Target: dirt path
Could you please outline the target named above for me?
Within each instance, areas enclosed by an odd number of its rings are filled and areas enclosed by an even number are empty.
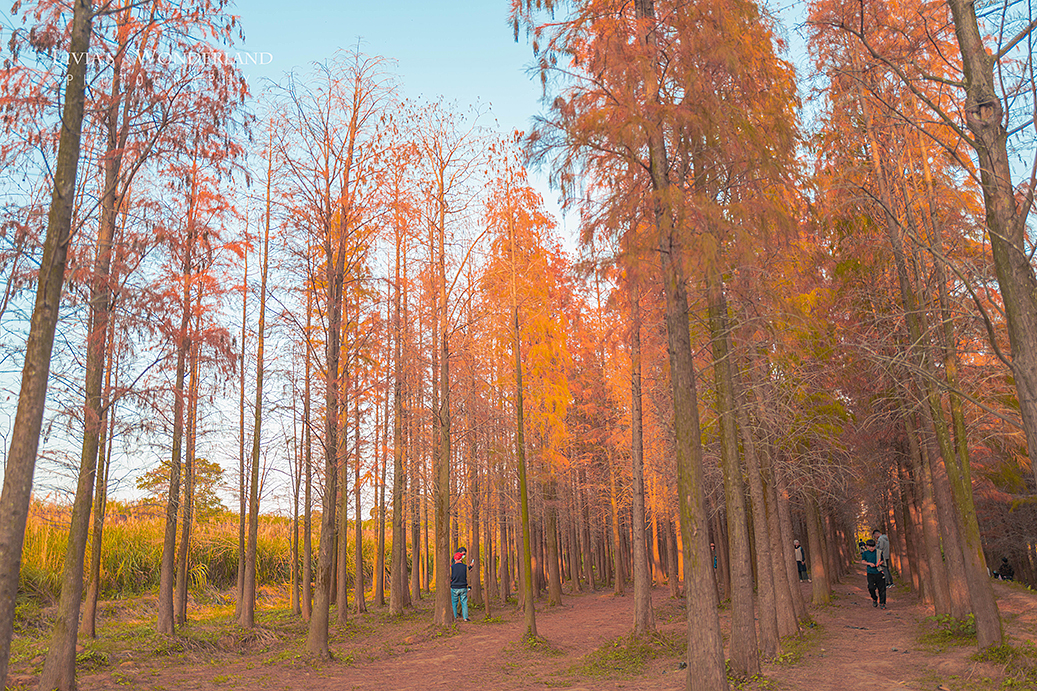
[[[788,666],[765,664],[765,674],[778,683],[779,688],[878,691],[902,689],[922,689],[947,691],[997,689],[1005,666],[969,659],[976,651],[974,644],[920,643],[921,624],[931,613],[922,607],[915,593],[896,588],[888,590],[887,610],[875,609],[866,588],[865,576],[861,573],[834,587],[834,599],[830,605],[811,609],[812,617],[820,626],[819,634],[797,664]],[[1014,645],[1037,640],[1037,593],[995,581],[994,585],[1008,641]],[[1022,688],[1037,691],[1034,685],[1014,685],[1009,688]],[[809,598],[809,585],[804,584],[804,594]]]
[[[677,669],[682,656],[673,644],[681,640],[686,622],[681,603],[668,597],[666,589],[656,588],[652,597],[661,638],[651,658],[623,669],[632,659],[613,643],[630,633],[632,596],[618,597],[607,591],[565,596],[565,606],[538,611],[538,631],[549,642],[545,649],[531,650],[517,644],[523,629],[522,615],[511,606],[486,623],[481,611],[472,613],[473,623],[459,624],[444,635],[432,629],[429,601],[401,619],[391,619],[382,610],[351,618],[346,627],[333,627],[331,646],[337,660],[324,664],[311,664],[302,653],[303,625],[293,618],[274,635],[262,636],[236,651],[219,644],[167,656],[124,654],[97,671],[84,673],[79,682],[83,691],[119,688],[189,691],[195,689],[280,689],[303,691],[445,689],[475,687],[481,690],[541,689],[663,691],[684,689],[685,671]],[[786,657],[764,665],[764,678],[743,687],[753,689],[880,691],[896,689],[979,691],[998,688],[999,666],[968,659],[975,647],[920,645],[920,623],[927,614],[912,593],[892,588],[886,611],[873,608],[860,574],[835,587],[832,604],[811,610],[818,627],[808,630],[803,640],[785,646]],[[1002,614],[1012,642],[1037,641],[1037,595],[1024,589],[996,584]],[[588,656],[598,650],[615,651],[615,660],[605,655],[605,664]],[[725,630],[728,611],[720,612]],[[801,585],[808,598],[810,584]]]
[[[800,663],[786,667],[769,665],[768,675],[780,679],[783,687],[809,689],[868,689],[874,691],[889,689],[919,688],[905,683],[923,675],[925,659],[916,642],[920,621],[927,615],[918,604],[916,595],[894,587],[887,592],[887,610],[876,609],[866,589],[863,575],[845,578],[846,583],[835,586],[831,605],[812,609],[812,616],[821,629],[816,638],[816,645],[804,652]],[[809,584],[805,584],[803,590],[806,597],[810,597]]]

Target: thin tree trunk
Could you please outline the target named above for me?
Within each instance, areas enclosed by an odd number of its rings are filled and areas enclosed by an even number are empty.
[[[533,598],[532,563],[528,490],[524,434],[524,399],[521,350],[521,337],[516,286],[516,242],[512,214],[508,213],[508,220],[511,266],[511,299],[515,384],[516,389],[515,404],[516,425],[515,432],[515,449],[518,472],[520,503],[520,518],[522,529],[522,553],[520,561],[521,579],[521,599],[525,604],[523,641],[536,640],[538,636]]]
[[[483,601],[481,546],[480,541],[480,507],[481,489],[479,477],[477,442],[478,438],[475,421],[475,404],[476,392],[474,368],[470,368],[468,401],[465,406],[467,434],[466,451],[468,470],[468,490],[471,509],[471,527],[470,545],[472,589],[471,594],[471,605],[476,606],[481,605]],[[474,320],[469,308],[469,324]]]
[[[913,416],[905,411],[904,420],[906,435],[908,439],[912,473],[915,480],[916,496],[920,512],[920,521],[925,557],[921,562],[925,564],[928,572],[928,582],[929,594],[937,615],[951,613],[951,598],[947,571],[940,544],[932,482],[923,454],[923,448],[919,441],[917,428],[914,423]]]
[[[680,572],[677,539],[674,521],[668,515],[666,535],[667,540],[668,580],[669,587],[672,599],[680,596]]]
[[[187,441],[183,475],[181,509],[181,533],[180,546],[177,556],[177,566],[174,607],[177,624],[182,627],[186,622],[187,594],[190,563],[190,542],[193,519],[194,473],[194,457],[196,444],[198,371],[199,344],[194,337],[189,354],[190,360],[189,371],[187,429]],[[196,317],[195,334],[199,333],[200,313]]]
[[[348,574],[349,492],[348,485],[349,477],[348,426],[350,390],[352,383],[350,376],[351,372],[348,350],[344,348],[344,352],[342,357],[344,386],[342,390],[341,401],[342,419],[339,423],[339,433],[338,438],[339,446],[337,455],[340,481],[338,498],[339,504],[336,549],[336,574],[334,604],[336,605],[336,623],[343,626],[348,620]],[[344,305],[343,329],[348,331],[348,306]]]
[[[102,435],[99,446],[99,453],[104,454],[104,459],[97,474],[93,513],[93,527],[90,546],[91,550],[85,610],[81,627],[84,633],[91,638],[96,638],[96,622],[97,604],[100,590],[103,531],[107,500],[107,492],[114,434],[115,416],[115,401],[110,398],[113,384],[112,379],[118,384],[118,355],[113,352],[114,328],[109,333],[109,345],[107,350],[109,362],[106,369],[104,390],[107,401],[105,405],[106,412],[103,420]]]
[[[360,464],[361,458],[360,417],[359,394],[359,380],[356,381],[354,400],[354,436],[355,440],[354,487],[355,533],[355,546],[354,607],[357,614],[366,612],[363,549],[363,537]],[[359,328],[359,300],[358,298],[357,313],[357,331]],[[355,367],[355,376],[359,378],[359,367]]]
[[[772,561],[771,541],[762,474],[753,431],[746,409],[738,369],[728,361],[728,368],[734,388],[734,403],[742,440],[752,506],[753,534],[756,553],[759,632],[760,653],[769,660],[777,657],[780,651],[778,617],[778,600]],[[729,358],[732,351],[730,333],[729,329],[726,336]]]
[[[248,284],[248,241],[242,243],[243,247],[242,306],[242,316],[239,384],[239,494],[238,537],[238,566],[237,573],[235,619],[242,617],[244,594],[246,535],[246,520],[248,481],[246,472],[245,439],[245,384]],[[309,323],[311,304],[308,296],[307,319]],[[307,368],[307,386],[310,372]],[[247,237],[247,215],[246,217],[246,241]],[[310,332],[307,328],[307,339]]]
[[[762,453],[763,464],[761,470],[768,527],[770,535],[773,576],[775,587],[779,636],[784,637],[800,633],[798,621],[801,615],[796,611],[796,599],[793,589],[798,589],[798,580],[794,563],[789,567],[785,545],[790,543],[785,541],[781,528],[781,521],[779,513],[775,479],[772,472],[772,463],[766,443],[759,446]]]
[[[401,240],[397,227],[394,291],[393,341],[394,353],[393,414],[393,456],[394,464],[393,487],[393,519],[390,594],[390,614],[401,615],[407,602],[406,536],[404,526],[403,506],[404,502],[404,460],[402,382],[403,375],[402,364],[402,324],[401,301]],[[415,540],[413,553],[415,568],[417,559],[417,544]]]
[[[440,168],[438,178],[438,260],[439,342],[440,353],[439,362],[439,407],[436,414],[438,425],[438,448],[434,450],[433,490],[435,509],[435,559],[436,588],[434,614],[434,623],[438,626],[445,626],[452,621],[450,582],[450,482],[451,440],[449,350],[449,330],[445,260],[446,191],[443,176],[444,171]]]
[[[494,522],[491,518],[492,500],[493,495],[492,488],[493,482],[491,478],[492,471],[489,458],[487,458],[487,465],[486,482],[482,484],[486,489],[485,499],[486,515],[482,522],[483,528],[483,543],[485,547],[485,556],[483,566],[483,573],[485,577],[485,590],[484,595],[485,615],[488,620],[492,616],[491,611],[493,601],[499,597],[495,569],[496,561],[493,540],[493,528]]]
[[[815,606],[827,604],[831,601],[831,588],[829,582],[828,564],[824,554],[821,517],[816,497],[816,493],[809,489],[804,498],[806,513],[806,524],[810,554],[809,558],[813,592],[812,602]]]
[[[349,125],[338,220],[337,237],[333,246],[331,227],[325,229],[323,244],[328,295],[327,308],[325,435],[325,482],[321,534],[318,559],[317,592],[308,631],[306,647],[308,652],[323,659],[329,658],[328,635],[334,560],[335,518],[338,479],[337,468],[339,408],[340,352],[342,333],[342,299],[344,291],[346,248],[349,235],[349,198],[351,187],[350,181],[358,128],[358,109],[353,107]],[[359,99],[359,79],[354,92],[354,103]]]
[[[385,607],[385,553],[386,531],[386,485],[387,477],[388,445],[387,441],[389,424],[389,393],[390,371],[387,363],[391,350],[391,335],[387,333],[388,340],[386,344],[385,357],[386,364],[383,413],[380,420],[376,412],[376,428],[381,434],[381,444],[376,444],[376,469],[378,456],[381,456],[381,471],[377,489],[379,495],[378,504],[378,534],[377,551],[375,567],[376,576],[375,583],[375,596],[376,604],[380,607]],[[390,300],[386,299],[386,324],[390,324],[391,316]]]
[[[197,160],[193,167],[187,223],[187,241],[184,247],[184,259],[182,268],[184,277],[183,312],[177,339],[177,361],[174,394],[174,415],[170,470],[164,539],[161,565],[156,629],[158,633],[173,635],[175,631],[174,604],[176,530],[179,511],[182,442],[184,422],[184,384],[187,354],[191,346],[189,332],[192,298],[192,251],[196,235],[194,220],[195,196],[195,184],[197,173]]]
[[[625,595],[622,574],[620,542],[619,512],[616,482],[616,469],[612,458],[610,446],[608,462],[609,484],[609,497],[611,512],[611,542],[613,547],[611,551],[613,582],[613,591],[615,595]]]
[[[506,497],[505,492],[505,482],[500,482],[498,492],[498,514],[499,532],[501,600],[502,604],[506,604],[511,592],[511,576],[509,558],[510,551],[505,504]]]
[[[305,481],[303,543],[303,587],[301,608],[303,619],[309,622],[312,616],[313,598],[312,586],[313,582],[312,521],[312,433],[310,380],[311,372],[311,349],[312,345],[311,330],[313,291],[313,285],[308,285],[307,290],[307,305],[305,343],[305,371],[303,413],[303,424],[305,464]]]
[[[557,483],[553,476],[547,481],[545,501],[545,547],[548,577],[548,607],[562,605],[562,595],[557,518]]]
[[[631,281],[629,288],[631,292],[631,317],[630,340],[631,364],[631,442],[633,537],[634,635],[639,637],[656,630],[651,597],[651,579],[648,569],[648,559],[646,541],[645,493],[643,455],[643,424],[642,415],[640,285],[635,281]]]
[[[302,613],[300,597],[300,576],[299,515],[299,497],[304,463],[301,451],[301,442],[298,437],[298,412],[296,406],[297,391],[293,380],[292,404],[293,436],[288,451],[294,454],[294,477],[291,478],[293,491],[292,534],[291,605],[293,614],[298,615]]]
[[[269,260],[269,241],[271,218],[272,149],[268,154],[268,174],[266,196],[266,217],[264,230],[263,259],[260,290],[259,316],[257,334],[256,390],[252,450],[250,471],[248,536],[241,612],[237,622],[245,628],[253,628],[256,596],[256,566],[258,533],[260,452],[264,372],[265,324],[265,306]]]

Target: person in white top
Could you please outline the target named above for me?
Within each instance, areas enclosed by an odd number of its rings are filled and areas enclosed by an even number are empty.
[[[883,563],[882,568],[884,574],[886,586],[889,587],[893,585],[893,581],[889,567],[890,553],[890,543],[887,535],[877,528],[872,531],[872,537],[876,543],[876,549]]]

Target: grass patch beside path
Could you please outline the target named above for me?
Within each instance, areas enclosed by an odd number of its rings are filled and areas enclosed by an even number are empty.
[[[980,651],[972,655],[970,659],[980,662],[987,662],[1002,666],[1003,672],[1000,689],[1037,689],[1037,647],[1030,641],[1025,641],[1022,645],[1016,646],[1007,643]]]
[[[604,645],[583,657],[580,663],[573,667],[573,673],[598,678],[630,677],[642,674],[649,660],[659,657],[682,657],[686,649],[686,641],[676,634],[653,633],[643,637],[624,636]]]
[[[976,632],[974,616],[970,614],[966,619],[957,619],[948,615],[943,615],[932,617],[927,617],[921,624],[921,632],[918,638],[918,643],[933,652],[941,652],[944,648],[955,646],[976,645]]]
[[[781,653],[770,662],[776,665],[788,666],[798,664],[807,652],[815,648],[819,642],[824,630],[822,626],[813,621],[803,627],[801,635],[791,635],[781,639]]]

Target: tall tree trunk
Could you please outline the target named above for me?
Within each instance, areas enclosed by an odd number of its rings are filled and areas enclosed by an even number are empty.
[[[339,420],[338,451],[337,457],[340,477],[338,519],[336,549],[336,574],[334,602],[336,606],[336,623],[343,626],[348,620],[348,544],[349,522],[348,514],[349,500],[349,458],[348,445],[350,388],[352,384],[350,363],[348,349],[344,347],[342,357],[344,386],[340,404],[342,413]],[[344,315],[343,331],[348,331],[348,314]],[[348,305],[343,305],[344,314],[348,312]]]
[[[545,492],[545,547],[548,577],[548,606],[558,606],[562,604],[562,594],[557,517],[557,482],[552,475],[546,483]]]
[[[792,543],[785,541],[781,528],[775,480],[772,471],[772,464],[766,442],[758,447],[762,454],[762,462],[761,472],[767,521],[770,538],[773,580],[775,585],[775,595],[779,635],[783,637],[800,633],[798,622],[800,615],[797,611],[794,589],[798,590],[798,577],[794,563],[789,570],[786,545]]]
[[[666,540],[667,538],[668,581],[671,597],[676,598],[680,595],[679,589],[680,585],[680,569],[678,556],[678,549],[675,523],[669,515],[667,521]]]
[[[932,480],[923,457],[923,453],[913,416],[905,410],[904,415],[905,432],[908,440],[911,469],[914,480],[916,497],[919,507],[919,515],[925,557],[919,561],[924,564],[923,577],[928,572],[927,587],[936,615],[951,614],[951,599],[947,571],[940,545],[940,538],[933,492]],[[906,405],[901,401],[902,409]]]
[[[418,471],[418,466],[421,461],[417,453],[412,453],[410,482],[411,502],[411,538],[412,552],[411,595],[412,599],[415,603],[421,599],[422,576],[427,562],[422,555],[421,526],[421,498],[419,494],[422,488],[419,484],[420,477]],[[410,439],[415,438],[411,434]]]
[[[388,452],[389,384],[391,375],[388,365],[391,349],[391,335],[387,333],[387,343],[383,362],[386,362],[384,397],[384,407],[380,420],[376,412],[376,445],[375,456],[377,469],[378,465],[377,460],[381,457],[381,471],[377,487],[378,499],[378,527],[377,550],[375,568],[375,600],[379,607],[385,607],[385,564],[386,520],[386,489]],[[386,304],[386,324],[391,323],[391,306],[387,297]],[[381,443],[377,444],[379,431],[381,435]]]
[[[733,395],[735,409],[741,434],[752,505],[753,533],[757,566],[757,584],[760,653],[767,659],[774,659],[779,653],[778,600],[772,561],[771,542],[762,474],[753,431],[746,409],[738,369],[729,362],[733,352],[730,331],[726,330],[728,361],[727,367],[734,388]],[[787,613],[791,616],[791,602]]]
[[[248,235],[247,228],[248,222],[246,217],[246,238],[243,244],[242,309],[241,342],[239,380],[239,488],[238,541],[238,563],[236,583],[236,596],[235,619],[239,619],[242,615],[244,595],[246,536],[246,522],[248,480],[245,451],[245,403],[246,399],[245,386],[248,283]],[[308,297],[307,320],[309,324],[312,297]],[[310,372],[307,368],[307,386]],[[307,329],[307,340],[309,337],[309,329]]]
[[[515,449],[518,472],[520,503],[520,518],[522,529],[522,553],[519,561],[521,577],[521,601],[525,602],[523,640],[528,641],[536,640],[538,636],[536,624],[532,574],[532,562],[527,469],[524,434],[524,400],[521,348],[521,337],[516,287],[516,240],[513,225],[513,214],[508,213],[508,224],[511,266],[511,300],[515,385],[515,413],[516,417],[515,440]]]
[[[471,510],[470,538],[471,576],[472,581],[471,604],[477,606],[483,604],[482,569],[480,534],[480,509],[481,487],[479,477],[477,443],[478,437],[475,420],[475,407],[476,389],[474,368],[470,367],[468,386],[469,391],[468,400],[465,406],[467,435],[466,446],[466,454],[468,469],[468,491]],[[469,324],[474,320],[469,305]]]
[[[248,536],[241,612],[238,619],[240,625],[247,628],[253,628],[255,624],[254,617],[256,594],[257,550],[258,530],[260,453],[263,401],[265,330],[265,311],[269,258],[269,241],[271,217],[272,145],[268,161],[268,174],[266,196],[266,217],[264,229],[263,257],[257,337],[256,390],[250,474]]]
[[[759,652],[756,633],[751,561],[743,482],[739,460],[735,404],[727,332],[727,308],[718,269],[706,268],[709,320],[713,346],[713,358],[721,447],[721,461],[726,506],[732,591],[731,638],[729,648],[731,669],[736,676],[748,679],[760,673]],[[763,644],[776,650],[777,644],[773,639]],[[768,605],[773,605],[773,590],[770,588]]]
[[[102,541],[107,499],[107,493],[114,435],[115,415],[115,401],[111,397],[113,386],[113,377],[118,384],[118,355],[113,352],[114,328],[109,333],[108,364],[106,368],[104,389],[106,400],[104,407],[106,411],[102,421],[102,435],[99,446],[99,453],[103,454],[103,461],[96,475],[96,483],[93,513],[93,527],[90,546],[91,550],[86,602],[81,629],[89,638],[96,638],[96,621],[97,605],[101,584]]]
[[[36,458],[45,405],[51,358],[70,240],[85,99],[87,56],[91,36],[93,12],[91,0],[76,0],[73,7],[68,66],[66,74],[62,124],[54,173],[53,192],[37,285],[37,291],[26,347],[18,403],[5,470],[3,490],[0,496],[0,688],[6,683],[22,552]]]
[[[662,273],[676,441],[676,458],[685,580],[688,642],[686,688],[701,691],[727,690],[728,686],[716,594],[710,580],[711,564],[703,487],[702,456],[693,352],[691,346],[682,252],[674,225],[664,133],[655,110],[658,104],[659,84],[654,70],[655,60],[645,62],[646,117],[649,170],[653,193],[653,211],[662,262]],[[655,14],[652,0],[635,0],[635,12],[643,27],[638,38],[650,54],[655,50]]]
[[[631,445],[633,536],[634,636],[641,636],[656,630],[651,597],[651,580],[648,568],[648,559],[646,542],[645,489],[644,483],[641,372],[641,347],[640,284],[635,280],[630,282],[631,302],[630,350],[631,354]]]
[[[291,547],[292,557],[291,580],[291,600],[292,614],[301,615],[300,583],[299,506],[299,499],[304,463],[302,451],[302,443],[299,438],[297,426],[298,422],[298,413],[296,405],[297,392],[293,381],[292,402],[293,436],[288,451],[293,455],[294,469],[292,480],[292,534]]]
[[[324,444],[325,468],[325,485],[323,493],[320,540],[318,550],[317,585],[306,645],[308,653],[325,659],[329,657],[328,638],[336,529],[337,488],[338,416],[339,361],[341,326],[341,297],[344,278],[342,268],[344,261],[345,247],[340,245],[337,257],[328,252],[327,261],[329,293],[328,310],[328,336],[326,347],[325,440]]]
[[[813,588],[813,602],[814,606],[828,604],[831,599],[831,587],[829,581],[829,570],[824,550],[821,517],[815,491],[811,489],[805,493],[804,500],[806,516],[806,524],[810,554],[808,558]]]
[[[393,338],[394,358],[393,407],[393,457],[394,463],[393,486],[393,519],[390,594],[390,613],[394,615],[402,614],[407,598],[406,536],[404,526],[404,457],[402,383],[403,374],[402,363],[402,324],[401,301],[401,240],[397,227],[394,291]],[[417,544],[415,541],[413,553],[415,568],[417,565]]]
[[[182,315],[177,340],[177,359],[174,394],[174,419],[169,482],[158,600],[157,624],[156,629],[158,633],[173,635],[175,631],[174,602],[176,530],[180,506],[182,444],[184,421],[184,383],[186,371],[187,355],[191,347],[189,331],[192,299],[192,277],[193,247],[196,237],[194,214],[196,198],[197,160],[193,166],[187,222],[187,241],[184,247],[184,256],[182,270],[184,281]]]
[[[1017,205],[1008,151],[1005,110],[997,91],[994,69],[997,62],[988,51],[978,25],[975,3],[964,0],[948,0],[962,59],[966,97],[964,108],[966,125],[975,137],[968,142],[977,153],[986,213],[985,217],[995,268],[1002,297],[1012,352],[1011,364],[1024,430],[1032,459],[1037,448],[1037,282],[1027,246],[1029,204]],[[977,626],[979,648],[1000,644],[1002,636],[989,578],[985,578],[983,584],[973,595]],[[973,570],[985,562],[973,514],[965,527],[966,561]],[[966,512],[973,506],[967,465],[958,478],[952,478],[956,497],[962,503],[961,510]],[[1030,464],[1037,481],[1037,463]]]
[[[187,595],[190,561],[190,542],[193,517],[194,477],[194,459],[196,444],[199,343],[197,338],[192,338],[192,346],[189,352],[189,369],[187,425],[187,440],[183,475],[181,509],[181,533],[180,546],[177,556],[177,567],[174,606],[177,624],[182,627],[186,622]],[[195,319],[195,334],[199,334],[200,312]]]
[[[354,478],[355,540],[354,608],[356,613],[363,613],[367,611],[364,592],[365,588],[363,552],[363,538],[360,465],[361,461],[360,417],[359,394],[359,366],[354,368],[356,380],[354,400],[354,427],[355,449]],[[356,333],[359,332],[360,311],[358,297]]]
[[[111,302],[110,276],[112,248],[119,202],[117,191],[122,157],[116,138],[121,91],[119,63],[114,66],[113,101],[107,113],[108,137],[108,152],[104,160],[105,184],[90,289],[90,302],[85,381],[84,426],[78,479],[67,546],[62,574],[62,585],[58,611],[41,677],[41,688],[75,689],[75,662],[83,584],[84,558],[88,535],[97,461],[104,417],[102,387],[105,367]],[[66,98],[77,98],[71,82],[66,89]],[[89,41],[89,19],[87,21],[85,40]],[[55,204],[59,197],[55,181]],[[29,367],[29,354],[27,350],[25,366]],[[0,674],[0,687],[5,678]],[[41,268],[41,289],[44,281]],[[71,63],[69,77],[73,78]],[[48,240],[52,230],[48,226]],[[7,552],[0,546],[0,554]],[[63,127],[62,141],[66,135]]]
[[[323,496],[321,535],[318,560],[317,592],[308,631],[306,646],[307,652],[323,659],[329,658],[328,635],[333,576],[336,516],[338,432],[339,418],[340,356],[342,333],[342,303],[344,291],[347,242],[350,235],[351,189],[351,175],[358,130],[359,114],[356,104],[361,100],[359,76],[354,86],[353,107],[348,128],[341,192],[338,201],[338,228],[325,227],[323,235],[323,246],[326,276],[327,300],[326,378],[325,405],[325,486]]]
[[[613,547],[611,551],[612,563],[613,589],[614,595],[624,595],[624,586],[621,559],[619,510],[616,483],[616,475],[617,469],[613,460],[610,446],[608,462],[609,484],[609,503],[611,510],[611,543]]]
[[[301,608],[303,619],[307,621],[311,619],[313,603],[312,585],[313,581],[312,566],[313,562],[312,543],[312,440],[311,397],[310,387],[312,338],[311,338],[313,290],[312,284],[307,286],[307,305],[305,343],[305,370],[303,412],[303,423],[305,466],[304,513],[303,524],[303,587]]]
[[[486,482],[482,484],[486,490],[484,498],[484,505],[486,509],[485,520],[482,521],[483,531],[483,543],[485,547],[485,555],[483,563],[483,572],[485,579],[485,589],[484,593],[485,615],[488,620],[492,616],[491,612],[492,604],[499,596],[498,592],[495,565],[496,561],[493,540],[493,530],[494,522],[491,518],[493,487],[491,462],[487,456]]]
[[[450,582],[451,551],[449,542],[450,536],[450,482],[451,440],[448,300],[445,265],[445,235],[446,203],[443,170],[439,169],[438,179],[438,270],[437,274],[439,311],[439,407],[436,413],[438,425],[438,447],[433,452],[434,461],[433,488],[435,508],[435,560],[436,588],[434,614],[434,621],[437,626],[445,626],[452,621]]]
[[[498,486],[498,520],[499,528],[501,603],[506,604],[511,592],[511,573],[509,555],[511,551],[509,546],[510,542],[507,527],[506,502],[506,486],[503,481]]]

